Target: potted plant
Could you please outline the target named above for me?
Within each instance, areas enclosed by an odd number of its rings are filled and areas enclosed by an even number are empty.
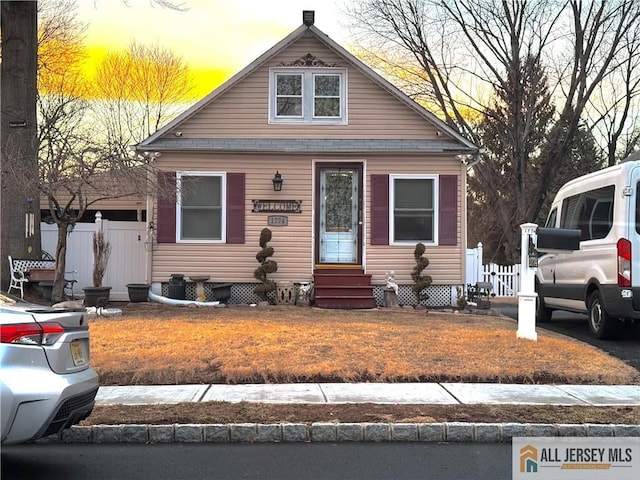
[[[106,272],[107,266],[111,252],[111,244],[106,240],[102,231],[97,231],[93,233],[93,248],[94,260],[92,277],[93,281],[93,287],[83,287],[85,295],[84,306],[104,306],[108,303],[110,291],[112,287],[106,287],[102,285],[103,278]]]
[[[138,302],[148,302],[148,295],[150,288],[150,284],[144,283],[131,283],[126,285],[130,301],[135,303]]]

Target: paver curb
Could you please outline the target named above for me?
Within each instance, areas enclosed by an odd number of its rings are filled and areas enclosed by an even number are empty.
[[[342,423],[318,422],[310,424],[296,423],[262,424],[248,423],[234,424],[114,425],[74,426],[58,435],[54,435],[40,439],[35,443],[80,443],[84,444],[125,443],[145,444],[174,443],[236,443],[363,442],[378,443],[382,442],[463,443],[473,442],[482,443],[498,443],[509,442],[514,437],[528,436],[543,437],[640,437],[640,425],[614,424],[551,424],[509,423],[470,423],[456,422],[434,423]]]

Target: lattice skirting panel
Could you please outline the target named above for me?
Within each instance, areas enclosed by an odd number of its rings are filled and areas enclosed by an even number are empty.
[[[258,283],[233,283],[231,287],[231,296],[227,303],[230,304],[247,304],[258,303],[262,301],[262,298],[253,292]],[[194,283],[190,282],[185,282],[185,300],[196,300],[196,287]],[[216,297],[213,293],[213,283],[205,283],[204,286],[205,295],[209,301],[213,301]],[[169,283],[162,283],[162,296],[169,296]]]
[[[262,298],[253,292],[258,283],[233,283],[231,289],[231,296],[227,303],[230,304],[250,304],[262,302]],[[427,300],[422,302],[423,305],[431,307],[447,307],[452,306],[452,290],[455,291],[455,286],[449,285],[433,285],[427,288],[426,293],[430,296]],[[400,305],[416,305],[417,301],[410,286],[400,285],[398,291],[398,301]],[[385,305],[384,300],[384,285],[377,285],[372,289],[377,306],[381,307]],[[187,300],[196,300],[195,284],[191,282],[185,282],[185,288],[186,294],[185,296]],[[212,286],[215,284],[209,283],[205,283],[205,294],[208,300],[214,300]],[[168,296],[169,292],[169,287],[168,283],[162,283],[162,296]]]
[[[455,292],[455,286],[447,285],[432,285],[425,290],[430,297],[420,304],[431,307],[448,307],[452,306],[452,288]],[[417,301],[413,292],[410,286],[400,285],[398,289],[398,303],[401,305],[416,305]],[[384,306],[384,292],[385,286],[374,286],[374,295],[377,306]]]

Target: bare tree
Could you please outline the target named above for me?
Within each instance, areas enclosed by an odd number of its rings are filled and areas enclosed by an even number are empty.
[[[79,220],[90,206],[102,200],[134,196],[142,196],[153,193],[147,180],[147,175],[154,175],[153,157],[131,159],[114,153],[103,143],[89,120],[93,117],[91,102],[86,99],[86,83],[79,73],[70,68],[59,73],[50,73],[41,83],[45,92],[40,95],[38,104],[39,118],[39,188],[41,197],[46,198],[48,206],[48,220],[56,224],[58,234],[55,254],[56,268],[52,297],[53,302],[62,300],[66,261],[68,233]]]
[[[106,140],[111,151],[123,157],[132,157],[131,145],[138,143],[149,136],[181,110],[185,101],[189,99],[193,88],[192,78],[184,61],[169,50],[156,45],[149,47],[134,43],[127,52],[111,52],[99,66],[96,75],[96,91],[101,99],[96,102],[97,117],[104,127],[107,136]]]
[[[607,158],[608,165],[613,165],[633,152],[640,144],[640,21],[634,29],[626,32],[627,38],[621,47],[621,58],[615,71],[606,77],[594,93],[586,109],[589,124],[597,136],[602,139],[602,147]]]
[[[349,12],[356,22],[355,29],[365,50],[386,52],[377,56],[384,71],[392,71],[414,97],[436,112],[448,123],[479,144],[484,142],[476,119],[488,113],[493,91],[506,92],[509,111],[510,153],[515,166],[505,184],[514,194],[499,198],[493,208],[511,210],[510,221],[516,225],[537,219],[553,187],[552,181],[574,152],[581,125],[588,120],[586,110],[594,94],[604,81],[617,73],[635,53],[629,33],[636,30],[640,17],[640,4],[631,0],[606,0],[556,2],[552,0],[505,0],[501,2],[490,0],[365,0]],[[534,153],[526,148],[532,132],[523,76],[527,57],[537,61],[549,77],[551,96],[557,112],[544,141]],[[488,156],[473,167],[473,174],[479,183],[478,188],[490,189],[494,187],[496,167],[490,164],[492,157]],[[527,173],[533,162],[539,174],[532,176]],[[611,105],[611,98],[606,98],[602,104]]]
[[[79,71],[68,58],[65,69],[48,71],[40,77],[40,94],[38,100],[39,189],[41,197],[48,201],[48,219],[57,225],[58,234],[55,254],[56,268],[52,298],[54,302],[62,299],[66,260],[68,233],[91,205],[102,200],[135,195],[143,195],[147,188],[145,173],[147,169],[152,169],[147,159],[137,159],[137,168],[132,170],[130,159],[112,154],[98,138],[92,123],[88,121],[92,116],[91,103],[87,98],[87,85]]]
[[[38,180],[36,113],[38,50],[38,1],[25,1],[1,0],[0,5],[0,31],[2,35],[0,74],[0,103],[2,107],[0,118],[0,158],[1,162],[0,191],[0,287],[7,288],[9,281],[9,272],[6,262],[1,260],[10,254],[19,257],[40,255]],[[167,0],[150,0],[152,4],[181,11],[186,9],[184,3]],[[33,209],[35,228],[25,230],[25,222],[29,209]],[[43,53],[43,67],[57,70],[57,64]]]
[[[40,125],[40,192],[48,200],[50,220],[58,226],[56,253],[56,276],[52,293],[52,301],[62,299],[66,258],[67,233],[91,205],[106,199],[156,194],[148,180],[156,177],[152,156],[141,158],[133,153],[130,147],[152,133],[168,119],[175,106],[170,103],[182,97],[185,88],[186,67],[166,50],[135,47],[125,54],[112,54],[107,60],[108,69],[103,65],[100,75],[104,81],[102,93],[107,99],[109,110],[92,110],[96,105],[103,106],[104,102],[88,101],[86,93],[87,84],[79,73],[72,68],[48,74],[41,83],[44,92],[39,101]],[[105,120],[105,135],[96,130],[95,125],[102,122],[88,120],[98,118]]]
[[[49,75],[61,75],[69,69],[78,70],[79,62],[84,59],[84,34],[87,27],[77,20],[77,6],[75,0],[40,0],[38,4],[38,86],[39,92],[47,88],[46,80]],[[45,84],[41,84],[44,78]]]

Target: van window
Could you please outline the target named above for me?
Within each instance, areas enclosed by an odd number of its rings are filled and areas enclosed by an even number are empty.
[[[545,228],[555,228],[556,226],[557,212],[557,208],[554,208],[549,214],[549,215],[545,224]]]
[[[611,185],[606,187],[601,188],[569,197],[563,201],[560,225],[561,228],[577,229],[581,231],[581,241],[605,238],[608,234],[613,224],[613,215],[615,187]]]

